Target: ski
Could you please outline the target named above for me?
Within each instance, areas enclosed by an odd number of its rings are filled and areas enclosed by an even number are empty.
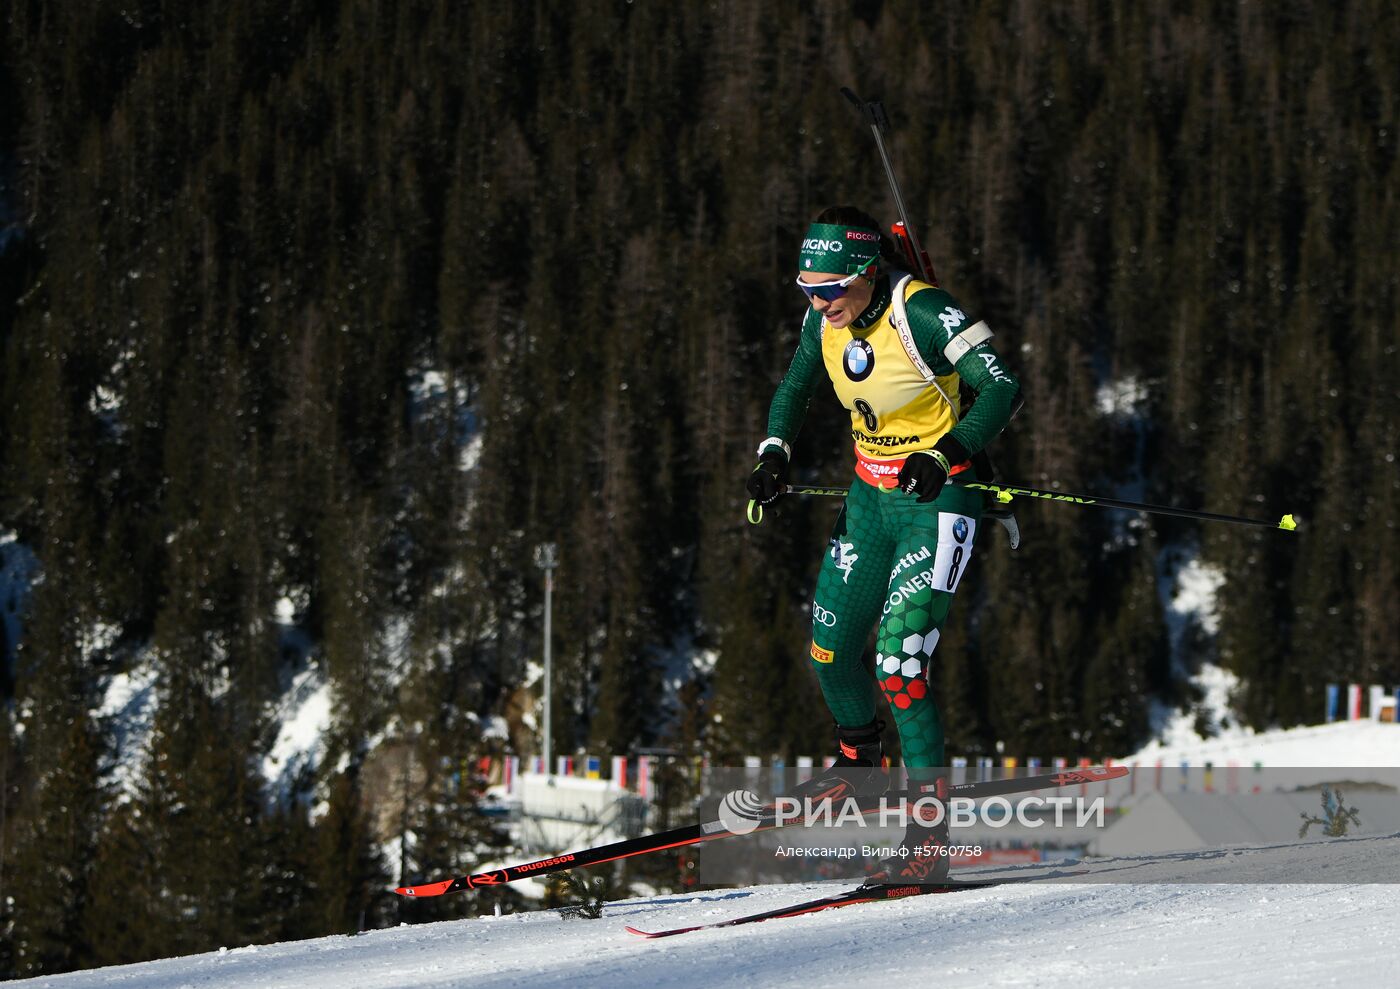
[[[436,896],[461,890],[500,886],[528,877],[595,865],[686,846],[720,838],[730,837],[735,835],[720,819],[668,830],[496,870],[486,871],[429,884],[400,887],[394,892],[407,897],[418,898]],[[774,817],[772,805],[767,805],[767,814],[758,816],[758,825],[745,833],[755,833],[801,822],[796,820],[779,823]],[[889,793],[861,799],[862,813],[875,812],[881,799],[888,799]],[[843,795],[837,792],[832,799],[838,799]]]
[[[990,888],[1004,884],[1009,880],[946,880],[937,884],[897,884],[883,881],[866,883],[856,888],[776,909],[711,923],[660,931],[645,931],[632,926],[625,927],[629,933],[648,939],[668,937],[701,930],[722,928],[798,916],[857,904],[926,895]]]
[[[712,820],[507,867],[457,877],[432,883],[399,887],[394,892],[412,898],[432,897],[462,890],[501,886],[528,877],[591,866],[736,835],[721,820]],[[1027,777],[959,783],[948,787],[947,797],[977,798],[1079,784],[1103,783],[1126,776],[1130,770],[1126,767],[1086,767]],[[907,795],[892,791],[858,798],[862,813],[877,813],[884,801]],[[759,816],[757,826],[744,833],[752,833],[803,823],[798,819],[778,822],[769,804],[766,816]],[[836,791],[821,795],[837,801],[843,795]]]
[[[645,931],[632,926],[625,927],[629,933],[649,939],[672,936],[699,930],[719,928],[797,916],[851,905],[924,895],[965,891],[1069,877],[1088,870],[1074,869],[1032,876],[1013,876],[996,879],[977,880],[946,879],[936,883],[911,882],[902,884],[881,878],[871,879],[858,887],[780,908],[712,923],[660,931]]]

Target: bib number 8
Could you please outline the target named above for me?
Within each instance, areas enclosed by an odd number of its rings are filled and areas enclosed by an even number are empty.
[[[945,589],[951,591],[956,587],[964,553],[964,547],[959,545],[954,548],[948,571]]]
[[[853,403],[856,412],[862,416],[866,428],[869,432],[874,433],[878,431],[879,421],[873,409],[867,401],[858,397]]]
[[[972,555],[977,523],[971,518],[954,513],[940,512],[938,518],[938,541],[932,569],[929,576],[929,586],[947,593],[954,593],[966,571]]]

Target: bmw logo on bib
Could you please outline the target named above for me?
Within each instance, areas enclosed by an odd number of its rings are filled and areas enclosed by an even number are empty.
[[[965,518],[959,516],[954,522],[952,530],[954,538],[958,544],[964,543],[968,534],[968,526]]]
[[[873,370],[875,358],[872,346],[864,339],[854,339],[846,346],[843,356],[843,363],[846,375],[851,381],[862,381],[869,377]]]

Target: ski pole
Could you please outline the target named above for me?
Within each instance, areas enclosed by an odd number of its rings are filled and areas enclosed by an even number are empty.
[[[849,492],[849,488],[803,485],[784,485],[779,488],[779,494],[790,494],[814,496],[845,497]],[[746,517],[750,524],[757,525],[761,523],[764,517],[763,507],[756,500],[752,499],[748,502]]]
[[[1278,522],[1259,519],[1198,511],[1109,498],[1085,496],[1016,486],[992,484],[970,481],[963,482],[955,479],[951,482],[970,489],[985,491],[1003,504],[1011,502],[1016,496],[1036,498],[1059,503],[1121,509],[1193,519],[1272,528],[1292,532],[1297,530],[1297,522],[1293,514],[1284,514]]]
[[[1019,525],[1011,509],[1003,503],[999,503],[995,506],[989,507],[984,511],[984,516],[995,519],[1007,532],[1012,550],[1019,548],[1020,542]],[[784,493],[801,495],[845,497],[849,489],[804,485],[789,485],[784,487]],[[748,507],[748,521],[753,524],[759,524],[763,517],[762,506],[751,500]]]
[[[889,129],[888,118],[881,102],[863,100],[846,87],[841,87],[841,92],[855,105],[869,125],[879,152],[903,227],[903,235],[908,237],[912,250],[911,263],[924,270],[917,273],[931,284],[937,284],[931,264],[918,239],[915,231],[909,221],[908,214],[884,141],[884,135]]]
[[[1008,504],[1016,497],[1030,497],[1064,504],[1129,510],[1201,520],[1266,527],[1292,532],[1297,530],[1297,522],[1293,514],[1286,514],[1277,522],[1265,520],[1197,511],[1109,498],[1093,497],[1008,485],[991,484],[953,479],[951,483],[988,494],[1001,504]],[[783,488],[783,494],[843,497],[849,492],[844,488],[803,485],[788,485]],[[758,525],[763,519],[762,507],[750,500],[748,521]]]

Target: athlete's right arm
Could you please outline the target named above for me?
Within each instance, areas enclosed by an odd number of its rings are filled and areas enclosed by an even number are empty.
[[[824,370],[821,346],[821,315],[809,308],[803,323],[798,346],[787,371],[771,401],[768,420],[768,438],[763,441],[758,450],[760,454],[770,449],[781,451],[786,460],[791,460],[791,448],[802,425],[817,384]]]

